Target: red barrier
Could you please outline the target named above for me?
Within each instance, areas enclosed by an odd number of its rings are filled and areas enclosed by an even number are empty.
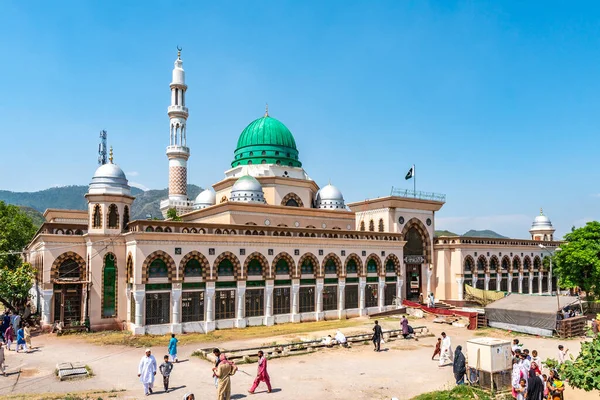
[[[408,307],[415,308],[419,308],[426,312],[433,314],[444,315],[457,315],[469,318],[468,330],[477,330],[477,319],[478,313],[472,312],[461,311],[450,309],[430,308],[417,303],[406,300],[403,300],[402,304]]]

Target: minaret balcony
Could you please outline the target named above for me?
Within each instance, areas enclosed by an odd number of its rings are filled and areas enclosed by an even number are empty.
[[[168,113],[178,113],[188,115],[188,108],[184,106],[178,105],[172,105],[168,107]]]

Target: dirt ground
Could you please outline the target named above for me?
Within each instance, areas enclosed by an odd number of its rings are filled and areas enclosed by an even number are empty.
[[[372,346],[357,345],[351,349],[328,349],[307,355],[274,359],[269,362],[269,370],[274,390],[268,397],[274,399],[347,399],[366,400],[399,398],[408,399],[419,394],[453,386],[452,367],[439,368],[437,361],[430,361],[436,338],[428,337],[418,341],[406,340],[392,341],[384,344],[380,353],[373,352]],[[137,379],[137,367],[145,349],[120,346],[100,346],[87,343],[80,338],[66,339],[47,334],[33,338],[33,344],[39,348],[31,354],[17,354],[13,351],[6,353],[8,378],[0,377],[0,396],[20,395],[38,393],[62,393],[95,390],[117,390],[113,394],[96,396],[105,398],[144,399],[142,386]],[[165,394],[162,388],[162,379],[157,375],[155,395],[149,398],[181,399],[186,392],[194,393],[197,399],[215,397],[210,363],[189,355],[199,347],[243,348],[292,339],[292,337],[278,336],[269,338],[180,346],[179,350],[181,363],[176,365],[171,377],[172,392]],[[494,330],[476,331],[433,323],[429,319],[410,322],[414,326],[426,325],[436,337],[444,330],[451,338],[453,347],[475,336],[516,337],[507,333]],[[520,336],[525,348],[536,349],[542,358],[557,358],[557,345],[562,342],[575,356],[580,350],[580,340],[561,341],[554,339]],[[94,374],[92,378],[61,382],[55,376],[56,363],[79,361],[90,366]],[[252,396],[247,393],[256,371],[256,364],[240,365],[240,371],[232,379],[232,399],[242,399]],[[564,399],[599,400],[599,393],[586,393],[568,389]],[[370,331],[373,322],[365,318],[362,326],[344,329],[346,334]],[[398,328],[398,321],[388,320],[382,322],[384,330]],[[152,349],[158,362],[166,352],[167,340],[165,347]],[[260,386],[253,397],[267,397],[266,386]],[[302,335],[316,338],[335,333],[327,331]]]

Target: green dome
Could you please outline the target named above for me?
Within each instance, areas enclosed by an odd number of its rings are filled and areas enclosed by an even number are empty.
[[[234,153],[234,159],[231,165],[235,167],[242,165],[257,164],[274,164],[287,166],[300,167],[302,165],[298,158],[298,152],[294,137],[287,127],[283,123],[267,115],[250,123],[243,131],[238,140],[237,147]]]

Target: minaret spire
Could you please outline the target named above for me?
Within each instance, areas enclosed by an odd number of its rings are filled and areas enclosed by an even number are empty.
[[[187,86],[185,83],[185,73],[181,56],[182,47],[177,46],[177,58],[174,63],[174,67],[172,73],[172,80],[170,84],[171,94],[171,103],[168,109],[168,114],[170,121],[169,143],[166,153],[169,160],[169,199],[161,201],[160,207],[164,217],[170,208],[176,208],[178,215],[192,210],[194,204],[187,198],[187,161],[190,156],[190,150],[187,146],[187,119],[189,115],[185,97]]]

